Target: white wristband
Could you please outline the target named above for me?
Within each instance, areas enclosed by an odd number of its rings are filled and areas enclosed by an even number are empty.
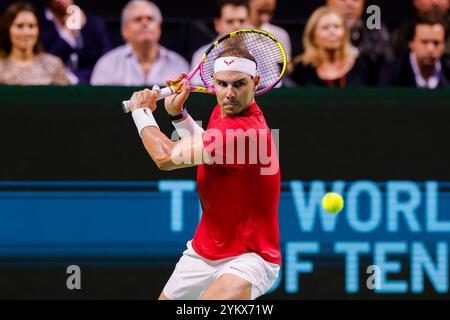
[[[153,115],[151,110],[148,108],[138,108],[132,112],[132,116],[138,131],[139,136],[145,127],[152,126],[159,128]]]
[[[204,129],[198,125],[190,115],[187,115],[186,119],[180,122],[174,123],[173,124],[177,132],[181,139],[185,138],[189,136],[198,135],[202,134],[204,131]]]

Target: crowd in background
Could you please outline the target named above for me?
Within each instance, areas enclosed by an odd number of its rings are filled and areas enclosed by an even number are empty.
[[[218,38],[238,29],[249,27],[269,31],[280,41],[286,52],[289,64],[283,85],[288,87],[303,86],[347,87],[362,86],[399,86],[431,88],[450,86],[450,42],[447,36],[450,25],[450,0],[411,0],[416,12],[415,17],[391,31],[383,24],[374,29],[369,28],[363,17],[366,7],[365,0],[327,0],[311,14],[303,31],[302,44],[303,52],[299,55],[292,55],[292,39],[286,30],[271,23],[277,6],[276,0],[221,0],[210,3],[217,6],[217,13],[212,22]],[[199,48],[188,62],[183,56],[160,43],[162,30],[163,14],[155,3],[145,0],[132,0],[125,5],[120,15],[123,44],[113,49],[105,21],[100,17],[80,9],[77,27],[73,27],[73,12],[67,9],[76,4],[74,0],[46,0],[44,8],[36,10],[30,3],[19,1],[13,3],[0,13],[0,83],[15,85],[107,85],[140,86],[163,85],[167,79],[178,77],[182,72],[188,72],[197,64],[209,43]],[[193,84],[201,84],[201,78],[192,78]]]

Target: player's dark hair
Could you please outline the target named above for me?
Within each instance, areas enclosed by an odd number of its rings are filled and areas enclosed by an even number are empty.
[[[250,11],[249,0],[218,0],[217,2],[216,17],[220,18],[222,14],[222,9],[227,5],[238,6],[242,6],[248,9],[247,10],[249,13]]]
[[[232,56],[240,58],[244,58],[252,61],[256,63],[257,65],[257,62],[253,55],[247,51],[239,47],[232,47],[225,49],[218,57],[218,58]]]
[[[408,27],[407,38],[408,42],[412,41],[414,39],[416,31],[416,27],[419,25],[423,24],[428,25],[434,25],[439,24],[443,26],[445,31],[445,39],[447,39],[448,35],[448,30],[449,26],[447,22],[442,16],[442,15],[435,11],[430,11],[430,12],[422,14],[423,15],[418,16],[412,20]]]
[[[10,37],[10,29],[14,21],[18,15],[22,12],[29,12],[33,13],[37,21],[38,19],[37,13],[34,8],[30,3],[24,2],[16,2],[8,6],[0,20],[0,57],[8,56],[11,52],[12,48],[12,43]],[[36,54],[43,51],[43,47],[38,40],[33,49],[33,52]],[[39,31],[40,29],[38,20],[38,27]]]

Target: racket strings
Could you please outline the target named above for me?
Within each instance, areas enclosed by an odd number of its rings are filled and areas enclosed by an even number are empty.
[[[203,65],[203,76],[208,85],[213,86],[214,63],[217,58],[226,50],[234,47],[242,49],[249,52],[255,59],[257,64],[257,74],[261,77],[259,88],[261,89],[272,86],[280,79],[282,71],[285,65],[285,59],[282,51],[275,40],[264,34],[253,32],[244,32],[228,38],[220,42],[209,52]]]

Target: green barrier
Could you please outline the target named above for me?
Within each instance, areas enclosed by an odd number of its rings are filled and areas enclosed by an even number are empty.
[[[314,107],[320,106],[325,107],[338,107],[344,105],[350,107],[429,107],[432,100],[432,107],[449,107],[450,89],[426,90],[410,88],[350,88],[340,89],[312,88],[288,88],[276,89],[256,99],[262,106],[267,105],[285,106]],[[109,105],[113,108],[119,106],[121,101],[130,97],[134,91],[144,89],[140,87],[106,87],[84,86],[10,86],[0,85],[0,95],[2,99],[1,108],[18,105],[23,106],[31,105],[36,106],[44,105],[48,106],[64,104],[66,106],[89,107],[101,105]],[[190,104],[209,104],[215,101],[213,97],[201,94],[192,94],[190,98]]]
[[[369,179],[378,181],[398,179],[450,181],[450,161],[448,120],[450,116],[450,90],[428,90],[373,88],[345,89],[300,88],[296,89],[278,89],[256,98],[270,127],[279,130],[280,163],[284,180],[298,179],[345,180]],[[121,101],[129,98],[134,91],[141,88],[123,87],[30,87],[0,86],[0,134],[2,138],[2,154],[0,162],[0,180],[135,180],[190,179],[195,178],[195,169],[187,169],[168,173],[159,171],[145,152],[130,116],[121,111]],[[193,93],[188,101],[189,113],[197,120],[202,120],[205,128],[215,102],[215,97]],[[163,132],[170,136],[173,129],[161,102],[155,116]]]

